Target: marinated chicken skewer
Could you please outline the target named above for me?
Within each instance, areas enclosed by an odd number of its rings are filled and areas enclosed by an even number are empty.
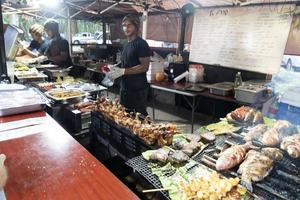
[[[105,116],[112,120],[116,123],[130,130],[144,141],[149,145],[158,144],[158,146],[170,145],[172,141],[173,135],[178,133],[178,127],[174,124],[154,124],[147,116],[143,121],[140,113],[130,113],[126,112],[125,108],[117,101],[113,101],[103,97],[99,97],[97,103],[97,110],[101,112]]]

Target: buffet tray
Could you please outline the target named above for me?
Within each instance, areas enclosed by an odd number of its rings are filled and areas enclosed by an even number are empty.
[[[36,96],[35,102],[25,103],[20,102],[19,104],[15,102],[12,103],[11,106],[6,106],[6,107],[2,105],[0,107],[0,117],[5,116],[23,113],[36,111],[44,109],[46,104],[49,101],[36,89],[31,88],[30,91],[31,90],[35,92]],[[20,93],[25,92],[29,91],[29,89],[26,91],[27,90],[17,91],[11,91],[8,93]],[[6,97],[9,95],[6,95],[4,94],[4,98],[3,99],[6,100],[5,98],[6,98],[8,102],[13,101],[13,99],[10,99]],[[4,93],[3,91],[2,94]],[[1,95],[1,91],[0,93]]]
[[[78,99],[78,100],[81,99],[79,100],[83,99],[86,95],[87,97],[87,93],[84,92],[80,90],[70,89],[71,90],[65,89],[54,89],[50,90],[46,92],[45,93],[46,96],[55,101],[73,100]],[[80,95],[76,95],[68,97],[56,97],[51,94],[56,93],[63,93],[65,92],[77,92],[81,93]]]
[[[219,83],[213,84],[209,86],[208,86],[210,93],[213,94],[217,95],[226,96],[231,95],[233,92],[234,84],[231,82],[223,82]]]
[[[58,68],[58,65],[50,64],[43,64],[39,65],[34,65],[35,68],[40,69],[49,69]]]

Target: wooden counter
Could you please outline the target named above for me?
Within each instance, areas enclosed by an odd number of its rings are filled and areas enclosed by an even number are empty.
[[[5,162],[9,174],[9,178],[4,190],[8,200],[21,199],[73,199],[84,199],[107,200],[114,199],[118,200],[133,199],[139,199],[130,190],[96,159],[75,140],[58,124],[49,116],[42,112],[36,112],[36,113],[20,115],[10,117],[0,118],[0,123],[35,117],[45,116],[47,122],[42,124],[43,128],[38,133],[20,138],[0,142],[0,152],[5,154],[8,158]]]

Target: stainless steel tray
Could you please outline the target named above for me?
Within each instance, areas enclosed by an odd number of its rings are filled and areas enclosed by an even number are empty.
[[[222,83],[217,83],[209,86],[209,90],[211,94],[219,95],[223,96],[227,96],[232,94],[233,92],[234,87],[234,83],[230,82],[220,82]]]
[[[48,101],[43,94],[41,94],[38,90],[34,88],[31,88],[27,90],[27,91],[31,90],[35,92],[37,96],[41,99],[39,101],[33,102],[27,104],[27,103],[22,104],[21,102],[18,106],[18,104],[13,104],[12,102],[11,106],[0,106],[0,116],[5,116],[30,112],[41,110],[43,110],[48,102]],[[8,102],[13,100],[10,99],[10,98],[6,97]],[[5,101],[5,96],[6,96],[4,92],[2,92]],[[16,93],[21,91],[15,91]],[[24,91],[26,91],[25,89]],[[1,91],[0,93],[1,95]]]
[[[73,91],[78,91],[82,93],[82,95],[75,96],[62,98],[57,98],[53,97],[50,93],[52,92],[61,91],[69,91],[71,90],[61,89],[55,89],[45,92],[45,94],[53,103],[58,104],[72,104],[77,103],[84,99],[87,95],[88,97],[88,93],[81,91],[82,90],[78,90],[70,89]]]

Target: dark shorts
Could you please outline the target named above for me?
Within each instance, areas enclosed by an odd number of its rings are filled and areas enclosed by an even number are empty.
[[[148,115],[146,108],[148,92],[148,87],[142,90],[134,91],[125,90],[121,91],[120,92],[120,103],[127,109],[131,111],[138,112],[146,116]]]

